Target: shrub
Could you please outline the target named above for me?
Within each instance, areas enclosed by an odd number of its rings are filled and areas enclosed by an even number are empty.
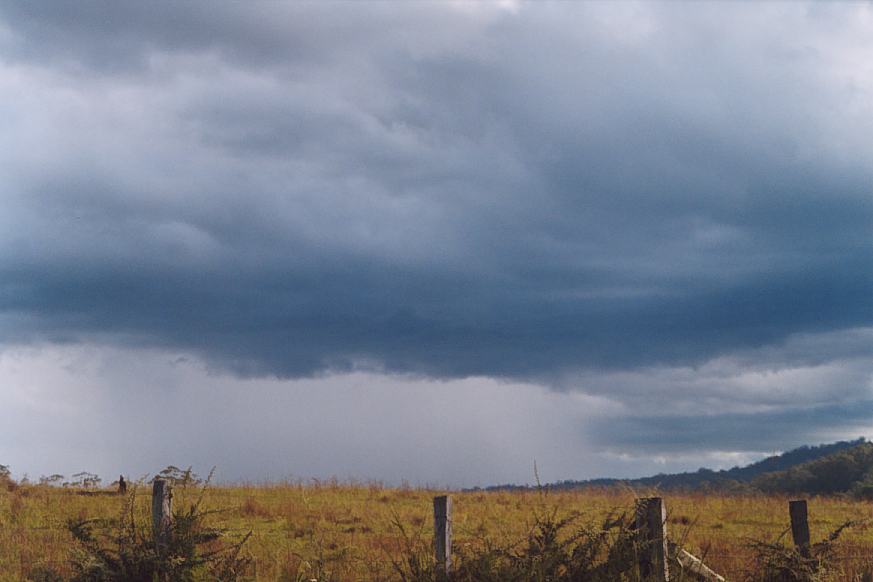
[[[629,582],[638,580],[634,550],[636,537],[632,517],[626,514],[614,515],[595,525],[579,525],[580,517],[577,513],[565,518],[558,518],[557,510],[534,513],[534,522],[526,539],[517,544],[506,547],[496,546],[486,539],[480,540],[479,546],[471,549],[460,547],[453,558],[454,564],[448,582]],[[394,562],[394,568],[402,582],[430,582],[446,580],[438,571],[429,555],[429,547],[422,545],[419,537],[411,537],[401,528],[406,544],[406,554],[403,560]]]
[[[201,509],[205,487],[196,501],[186,508],[174,512],[170,534],[167,543],[157,544],[149,524],[137,519],[135,511],[136,488],[132,486],[131,491],[123,501],[119,518],[111,520],[88,519],[68,521],[68,528],[77,543],[71,558],[72,576],[68,582],[234,582],[244,579],[251,566],[251,559],[243,554],[243,547],[250,534],[238,542],[222,543],[227,530],[210,527],[204,522],[210,513]],[[39,573],[42,580],[61,581],[61,577],[56,572],[44,571]]]
[[[860,523],[849,520],[832,532],[825,540],[811,545],[806,556],[795,547],[788,547],[783,543],[787,530],[776,540],[771,542],[756,540],[749,541],[749,545],[755,556],[753,569],[747,578],[751,582],[820,582],[842,578],[835,555],[835,543],[845,529]]]

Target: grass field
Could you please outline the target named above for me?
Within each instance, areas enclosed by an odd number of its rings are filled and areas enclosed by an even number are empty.
[[[324,482],[320,483],[209,487],[205,495],[205,507],[219,511],[209,517],[211,524],[227,528],[231,537],[253,532],[245,548],[253,558],[257,580],[378,580],[395,578],[391,562],[401,560],[409,548],[427,553],[432,535],[432,497],[441,491]],[[123,507],[123,498],[110,491],[82,491],[45,486],[22,486],[0,493],[0,582],[27,580],[42,565],[64,572],[75,543],[64,526],[69,518],[116,518]],[[730,580],[744,579],[754,557],[748,545],[749,539],[776,540],[788,527],[787,498],[778,497],[689,494],[666,495],[670,535]],[[453,492],[455,547],[468,548],[486,543],[511,544],[524,541],[537,512],[556,510],[561,517],[579,512],[581,523],[597,523],[611,512],[629,511],[633,506],[635,492],[614,490],[575,492]],[[810,524],[814,541],[824,537],[846,520],[873,518],[873,504],[841,498],[815,498],[810,500]],[[863,564],[873,563],[873,532],[862,524],[847,531],[838,543],[838,562],[844,572],[838,577],[850,581]],[[136,493],[136,507],[144,523],[148,523],[149,487],[140,485]],[[198,488],[177,488],[174,504],[184,506],[198,496]]]

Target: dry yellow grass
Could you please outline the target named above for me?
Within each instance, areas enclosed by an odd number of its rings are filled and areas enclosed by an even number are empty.
[[[440,492],[420,489],[327,483],[211,487],[206,494],[206,508],[222,511],[211,516],[211,524],[225,527],[238,535],[253,531],[247,550],[255,558],[257,580],[366,580],[391,578],[391,560],[400,559],[406,544],[397,524],[426,548],[432,532],[432,496]],[[123,504],[121,498],[108,491],[87,492],[42,486],[24,486],[0,493],[0,582],[24,581],[41,564],[63,569],[74,542],[63,526],[69,518],[115,518]],[[787,497],[729,496],[698,494],[666,494],[671,535],[685,538],[685,545],[730,579],[741,579],[752,558],[746,543],[748,539],[775,539],[788,528]],[[525,538],[535,510],[556,507],[561,515],[579,511],[583,521],[597,522],[611,512],[628,511],[633,505],[633,491],[551,492],[544,496],[536,491],[502,492],[453,492],[455,545],[476,544],[484,537],[505,545]],[[822,538],[846,520],[873,518],[873,504],[838,498],[813,498],[810,503],[810,523],[814,540]],[[864,563],[873,563],[873,532],[863,525],[846,532],[839,547],[847,578]],[[147,519],[149,487],[139,487],[137,503],[143,520]],[[176,490],[176,504],[191,502],[197,490]]]

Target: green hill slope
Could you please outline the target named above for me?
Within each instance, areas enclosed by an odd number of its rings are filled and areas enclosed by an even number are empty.
[[[845,450],[833,453],[815,460],[807,462],[785,470],[762,474],[751,481],[752,487],[767,493],[783,493],[794,494],[798,493],[819,494],[852,493],[865,497],[873,497],[873,443],[864,442]]]
[[[818,494],[853,493],[873,498],[873,445],[860,438],[853,441],[845,441],[817,446],[805,446],[741,467],[717,471],[702,468],[698,471],[673,474],[661,474],[650,477],[629,480],[613,479],[598,479],[583,481],[564,481],[550,485],[551,489],[563,489],[593,487],[625,486],[642,489],[656,488],[662,490],[712,490],[728,492],[759,491],[770,493],[803,493]],[[504,485],[487,489],[514,489],[523,487]]]
[[[760,461],[746,466],[717,471],[702,468],[695,472],[671,474],[661,474],[650,477],[631,480],[602,479],[580,482],[566,481],[553,485],[558,488],[604,486],[623,484],[635,488],[656,488],[664,490],[692,490],[697,489],[740,490],[756,489],[777,492],[781,486],[801,487],[784,491],[786,492],[799,491],[805,486],[815,486],[815,491],[822,491],[824,477],[816,464],[813,475],[820,475],[820,482],[813,483],[814,477],[809,477],[811,469],[805,468],[811,463],[821,463],[828,466],[834,473],[835,484],[827,492],[847,491],[846,479],[859,480],[859,466],[864,463],[856,457],[873,446],[861,438],[853,441],[845,441],[812,447],[804,446]],[[790,472],[792,476],[782,474]]]

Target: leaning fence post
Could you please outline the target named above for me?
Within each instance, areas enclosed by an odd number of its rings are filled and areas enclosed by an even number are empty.
[[[791,500],[789,503],[789,512],[791,524],[791,530],[794,543],[801,555],[806,558],[810,557],[810,534],[808,522],[808,509],[806,500]]]
[[[159,545],[165,545],[169,540],[169,536],[171,531],[172,511],[172,493],[170,483],[164,479],[155,479],[153,483],[152,498],[152,517],[153,531],[155,542]]]
[[[437,571],[443,576],[447,576],[451,570],[452,536],[452,500],[450,496],[438,496],[433,498],[434,516],[434,547]]]
[[[712,570],[699,558],[672,542],[668,542],[668,547],[670,555],[674,557],[680,568],[679,578],[683,580],[687,578],[701,582],[725,582],[725,578]]]
[[[635,515],[635,524],[639,537],[639,543],[637,544],[638,560],[641,580],[663,582],[669,582],[669,572],[666,522],[666,508],[662,498],[658,497],[638,498]]]

